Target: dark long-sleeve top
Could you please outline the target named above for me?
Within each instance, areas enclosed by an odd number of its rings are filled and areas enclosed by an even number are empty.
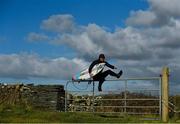
[[[93,61],[89,67],[89,73],[91,73],[93,67],[97,64],[101,63],[105,63],[105,66],[110,67],[108,68],[114,69],[115,67],[107,62],[106,61],[102,62],[98,59],[98,60]]]

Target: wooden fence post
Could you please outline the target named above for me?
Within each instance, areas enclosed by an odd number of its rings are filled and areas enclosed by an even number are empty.
[[[162,74],[162,121],[164,122],[168,122],[169,118],[169,105],[168,105],[169,103],[168,99],[169,95],[169,68],[167,67],[163,67]]]

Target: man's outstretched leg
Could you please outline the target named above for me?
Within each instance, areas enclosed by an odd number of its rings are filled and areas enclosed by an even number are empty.
[[[103,72],[102,71],[101,75],[104,79],[105,78],[109,75],[112,76],[119,78],[120,78],[120,77],[122,74],[123,73],[122,70],[118,73],[116,73],[111,70],[107,70]]]
[[[120,78],[120,77],[122,74],[123,73],[122,70],[118,73],[116,73],[110,70],[106,70],[108,71],[103,72],[98,76],[101,77],[99,81],[98,90],[101,91],[102,91],[102,85],[105,80],[105,79],[108,75],[113,76],[119,78]]]

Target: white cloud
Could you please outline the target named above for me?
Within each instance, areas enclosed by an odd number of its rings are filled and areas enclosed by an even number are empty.
[[[138,11],[133,11],[130,13],[130,17],[126,20],[127,25],[138,26],[149,26],[153,25],[155,21],[157,18],[155,14],[153,12],[149,11],[144,11],[140,10]]]
[[[68,45],[72,48],[79,52],[79,53],[83,55],[86,54],[91,55],[89,54],[94,54],[95,51],[98,51],[99,47],[98,49],[97,45],[92,42],[91,39],[89,39],[88,35],[85,31],[84,33],[77,35],[73,35],[65,34],[59,37],[59,39],[55,39],[57,40],[54,42],[58,43],[62,43]]]
[[[60,58],[50,59],[40,58],[39,56],[32,54],[18,54],[2,55],[1,53],[0,58],[0,77],[17,78],[23,79],[36,78],[40,78],[59,79],[71,79],[72,75],[85,68],[84,67],[88,65],[86,64],[88,63],[83,60],[78,58],[75,58],[71,60],[61,57]]]
[[[169,16],[170,18],[170,16],[175,18],[180,16],[180,9],[179,4],[180,6],[180,1],[178,0],[148,0],[151,6],[151,7],[150,9],[156,13],[160,15],[167,16]]]
[[[91,59],[98,55],[98,54],[103,52],[104,53],[108,56],[110,56],[114,58],[129,59],[140,59],[147,58],[150,56],[148,48],[146,50],[146,46],[143,40],[143,38],[139,31],[134,28],[128,27],[124,29],[113,32],[112,33],[107,31],[103,28],[95,24],[89,24],[88,26],[84,28],[84,30],[77,34],[71,33],[73,34],[61,34],[56,36],[52,42],[56,43],[57,44],[65,44],[69,46],[73,49],[77,51],[80,56],[86,58],[86,59],[91,58]]]
[[[47,30],[47,31],[60,32],[58,33],[72,32],[74,30],[75,26],[74,20],[73,16],[68,14],[63,14],[65,15],[54,15],[50,16],[50,18],[46,20],[43,20],[42,25],[41,23],[41,28]]]
[[[49,40],[49,37],[46,35],[41,33],[41,34],[33,32],[32,32],[28,34],[27,39],[27,40],[31,42],[36,41],[45,41]]]
[[[131,11],[130,16],[126,21],[127,25],[136,26],[157,26],[172,25],[174,24],[173,19],[179,19],[180,17],[180,7],[179,9],[180,1],[178,0],[148,0],[149,4],[150,7],[146,10]]]

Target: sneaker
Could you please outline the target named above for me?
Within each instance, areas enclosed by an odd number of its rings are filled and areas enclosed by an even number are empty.
[[[120,78],[121,74],[122,76],[123,71],[122,70],[118,73],[117,78]]]

